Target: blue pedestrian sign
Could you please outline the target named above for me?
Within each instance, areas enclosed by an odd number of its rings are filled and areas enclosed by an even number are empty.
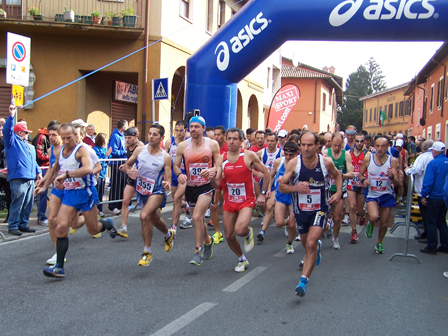
[[[169,98],[168,93],[168,78],[161,78],[157,79],[152,79],[153,84],[152,89],[153,96],[153,100],[160,100],[167,99]]]

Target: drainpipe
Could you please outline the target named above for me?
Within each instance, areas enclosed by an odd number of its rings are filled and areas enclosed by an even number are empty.
[[[315,79],[315,90],[314,94],[315,92],[314,107],[314,124],[316,124],[316,115],[317,103],[316,98],[317,100],[317,79]]]
[[[148,68],[147,70],[148,60],[148,51],[149,27],[149,0],[146,1],[145,25],[145,34],[144,39],[145,46],[144,53],[143,76],[143,88],[142,107],[143,105],[142,114],[142,129],[143,139],[146,140],[146,122],[147,88],[147,76]]]
[[[432,61],[437,64],[441,66],[443,66],[444,70],[443,76],[442,89],[442,96],[441,113],[441,117],[443,117],[444,106],[443,95],[445,91],[446,72],[446,68],[445,64],[441,63],[437,61],[433,58],[432,57]]]

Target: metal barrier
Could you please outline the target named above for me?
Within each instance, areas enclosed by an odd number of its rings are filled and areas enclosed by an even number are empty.
[[[405,219],[397,222],[391,227],[390,232],[392,233],[400,226],[406,226],[405,235],[405,248],[404,253],[396,253],[392,255],[389,259],[390,262],[395,256],[408,257],[414,258],[420,263],[421,263],[417,256],[413,254],[408,253],[409,232],[411,226],[415,228],[420,235],[420,232],[416,224],[410,221],[411,212],[412,204],[412,198],[414,186],[414,179],[413,175],[409,175],[408,183],[407,198],[406,211],[401,211],[397,214],[405,213]]]

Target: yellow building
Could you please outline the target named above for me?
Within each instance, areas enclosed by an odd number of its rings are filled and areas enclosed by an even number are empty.
[[[408,135],[408,125],[411,108],[410,103],[411,101],[403,95],[410,83],[405,83],[400,85],[371,94],[360,98],[363,103],[363,130],[365,130],[371,135],[375,135],[379,133],[390,135],[395,135],[398,133]],[[387,117],[382,126],[380,126],[380,111],[384,111]]]

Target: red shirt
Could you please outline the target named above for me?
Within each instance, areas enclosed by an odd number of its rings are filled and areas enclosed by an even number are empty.
[[[249,150],[255,152],[255,153],[261,150],[262,149],[267,147],[267,146],[266,142],[261,148],[256,144],[253,146],[249,148]]]
[[[222,155],[230,150],[228,148],[226,141],[225,144],[221,149],[220,147],[220,155]]]

